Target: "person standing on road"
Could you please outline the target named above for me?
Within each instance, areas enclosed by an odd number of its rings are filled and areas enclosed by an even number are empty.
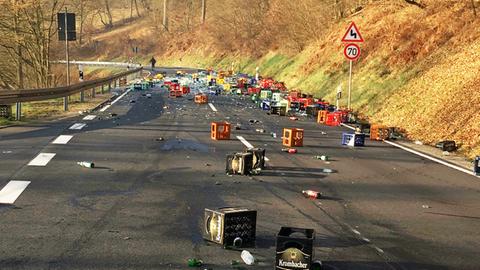
[[[149,62],[151,63],[151,66],[152,70],[155,68],[156,60],[153,56],[152,57]]]

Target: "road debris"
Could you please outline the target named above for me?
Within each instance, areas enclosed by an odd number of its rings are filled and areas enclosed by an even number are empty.
[[[261,133],[265,133],[265,130],[263,129],[256,129],[256,132]]]
[[[82,162],[77,162],[77,164],[83,167],[90,168],[94,168],[95,166],[96,165],[92,162],[86,161],[80,161]]]
[[[432,208],[428,205],[422,205],[422,208],[427,209]]]
[[[243,250],[241,254],[241,256],[242,260],[246,263],[245,264],[249,265],[253,265],[255,263],[255,259],[252,254],[248,251],[247,250]]]
[[[294,121],[298,120],[298,118],[293,116],[291,117],[289,117],[289,119]]]
[[[255,119],[249,119],[249,122],[253,124],[261,122],[259,120]]]
[[[163,137],[159,137],[154,140],[158,141],[164,141],[164,138]]]
[[[330,158],[326,155],[318,155],[313,157],[316,159],[319,159],[324,161],[328,161],[329,159]]]
[[[310,269],[313,270],[321,270],[323,269],[323,265],[321,261],[320,260],[316,260],[314,261],[313,261]]]
[[[289,148],[291,149],[288,149],[288,153],[293,154],[297,153],[297,149],[293,148]]]
[[[321,172],[328,173],[333,173],[333,170],[331,169],[325,168],[321,170],[323,171]]]
[[[270,134],[273,138],[277,138],[277,134],[273,132],[270,133]]]
[[[315,199],[319,199],[321,197],[321,193],[316,191],[310,190],[302,190],[302,194],[307,198]]]
[[[195,258],[191,258],[189,259],[188,260],[188,266],[191,267],[198,267],[202,266],[203,262],[202,260]]]

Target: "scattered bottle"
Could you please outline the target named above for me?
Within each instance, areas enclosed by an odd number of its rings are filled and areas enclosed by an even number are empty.
[[[83,167],[90,168],[94,168],[95,166],[96,165],[92,162],[84,161],[80,161],[82,162],[77,162],[77,164]]]
[[[244,262],[248,265],[253,265],[255,261],[255,259],[252,254],[248,251],[247,250],[243,250],[241,253],[241,257]]]
[[[318,156],[314,156],[314,158],[319,159],[324,161],[328,161],[329,159],[330,158],[326,155],[316,155]]]
[[[310,190],[303,190],[302,193],[306,198],[317,199],[319,199],[321,197],[321,193],[316,191]]]
[[[192,259],[188,259],[188,266],[191,267],[198,267],[202,266],[203,262],[202,260],[194,258],[190,258]]]
[[[316,260],[312,262],[311,267],[310,269],[313,270],[321,270],[323,269],[323,265],[321,261],[320,260]]]
[[[237,247],[237,248],[241,247],[243,242],[242,238],[238,237],[236,237],[233,242],[233,246]]]

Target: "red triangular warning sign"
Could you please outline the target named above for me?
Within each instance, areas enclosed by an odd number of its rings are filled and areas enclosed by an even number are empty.
[[[343,38],[342,37],[342,42],[364,42],[364,40],[359,31],[355,23],[353,21],[348,28]]]

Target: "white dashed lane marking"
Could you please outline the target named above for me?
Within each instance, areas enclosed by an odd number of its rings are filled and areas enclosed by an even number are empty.
[[[46,166],[50,161],[56,154],[57,153],[40,153],[32,160],[28,163],[28,166]]]
[[[52,143],[53,144],[66,144],[74,137],[71,135],[61,135],[57,137]]]
[[[96,118],[96,115],[88,115],[84,117],[83,120],[88,120],[86,121],[93,120]]]
[[[0,191],[0,204],[13,204],[26,188],[30,183],[30,181],[26,181],[12,180],[1,190]]]
[[[72,125],[69,129],[74,130],[80,130],[87,125],[83,123],[76,123]]]

